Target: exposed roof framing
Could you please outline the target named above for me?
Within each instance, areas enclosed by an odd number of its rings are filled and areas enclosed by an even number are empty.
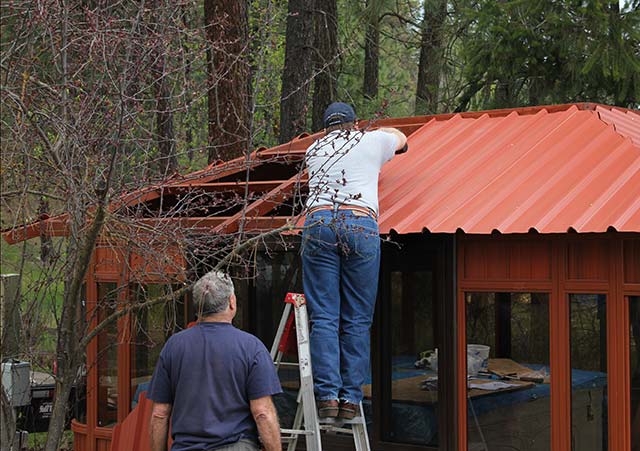
[[[640,115],[635,111],[595,104],[571,104],[413,117],[360,122],[361,127],[397,127],[409,136],[410,153],[394,160],[383,169],[380,182],[380,232],[410,233],[424,231],[452,233],[459,229],[469,233],[519,233],[535,230],[541,233],[576,232],[602,232],[612,228],[622,231],[640,231]],[[319,135],[304,134],[287,143],[268,149],[257,149],[248,156],[213,164],[204,169],[126,194],[110,204],[111,213],[131,217],[131,223],[146,227],[161,225],[218,234],[264,230],[299,221],[302,200],[297,197],[307,184],[300,167],[306,149]],[[67,215],[61,214],[3,232],[4,238],[11,243],[43,235],[58,236],[68,234]],[[211,200],[212,208],[181,209],[183,200],[190,197]],[[232,202],[231,209],[214,206],[221,198]]]

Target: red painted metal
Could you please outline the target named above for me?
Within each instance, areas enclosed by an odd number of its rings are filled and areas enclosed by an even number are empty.
[[[150,449],[150,440],[149,425],[153,403],[146,398],[146,392],[142,392],[138,404],[125,419],[114,427],[111,439],[110,451],[145,451]],[[170,449],[171,442],[170,437],[167,444]]]
[[[502,233],[525,233],[533,229],[542,233],[563,233],[571,229],[580,232],[604,232],[611,227],[619,231],[640,231],[640,146],[632,136],[640,136],[640,122],[636,113],[599,106],[572,105],[560,110],[537,108],[526,112],[513,110],[506,115],[483,114],[475,117],[456,115],[444,121],[433,119],[409,137],[410,152],[393,160],[383,168],[380,180],[380,228],[382,232],[410,233],[424,231],[452,233],[459,229],[469,233],[486,234],[496,230]]]
[[[383,168],[380,180],[380,232],[414,233],[424,231],[451,233],[462,230],[467,233],[484,234],[497,230],[502,233],[525,233],[533,229],[541,233],[588,232],[604,232],[611,228],[620,231],[640,231],[640,114],[635,111],[595,104],[572,104],[366,121],[360,123],[364,127],[396,126],[409,134],[410,152],[393,160]],[[192,186],[196,187],[258,166],[273,159],[292,163],[301,160],[305,150],[320,134],[302,135],[288,143],[269,149],[259,149],[247,157],[216,163],[203,170],[183,176],[177,176],[162,185],[145,188],[123,196],[111,206],[111,210],[150,200]],[[5,239],[11,243],[38,236],[42,230],[53,235],[67,234],[63,218],[57,217],[2,233]],[[255,211],[264,216],[288,196],[276,196],[271,201],[258,203]],[[242,215],[236,215],[230,222],[228,218],[218,223],[218,231],[235,229]],[[272,186],[277,180],[260,182],[274,192],[288,191],[290,180],[284,181],[277,187]],[[178,223],[185,218],[174,218]]]
[[[601,120],[609,124],[612,124],[617,132],[624,136],[629,138],[636,145],[640,146],[640,111],[635,111],[599,105],[595,109],[599,115]]]

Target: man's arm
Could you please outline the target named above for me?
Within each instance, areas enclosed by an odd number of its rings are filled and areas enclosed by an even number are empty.
[[[407,151],[409,147],[406,147],[407,143],[407,139],[403,132],[397,129],[389,127],[383,127],[378,130],[395,135],[398,139],[398,144],[396,150],[395,148],[396,153],[403,153]]]
[[[169,420],[173,404],[159,403],[154,402],[153,404],[150,422],[150,439],[151,451],[167,451],[167,446],[169,426]]]
[[[271,396],[267,396],[250,401],[250,409],[258,428],[259,435],[265,451],[281,451],[282,447],[281,442],[279,422],[275,408],[272,402]]]

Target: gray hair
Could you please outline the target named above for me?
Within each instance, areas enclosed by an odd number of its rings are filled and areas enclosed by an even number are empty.
[[[206,316],[222,312],[228,307],[230,298],[234,293],[234,286],[232,280],[227,274],[217,271],[211,271],[205,275],[194,284],[193,289],[193,300],[197,315],[200,317]]]

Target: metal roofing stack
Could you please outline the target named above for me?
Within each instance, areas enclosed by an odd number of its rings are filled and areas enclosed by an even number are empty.
[[[620,231],[640,231],[640,116],[635,112],[604,107],[581,109],[578,104],[559,111],[542,107],[537,110],[515,110],[505,115],[496,116],[489,113],[474,117],[454,116],[440,121],[436,116],[409,137],[409,154],[397,157],[384,167],[380,181],[380,232],[412,233],[425,231],[451,233],[461,230],[469,234],[506,233],[524,233],[533,230],[543,233],[562,233],[572,230],[579,232],[604,232],[611,228]]]

